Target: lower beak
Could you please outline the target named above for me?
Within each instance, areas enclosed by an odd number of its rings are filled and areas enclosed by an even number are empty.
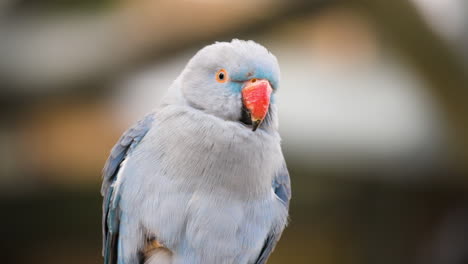
[[[244,107],[248,110],[252,123],[252,130],[255,131],[260,125],[263,121],[267,114],[269,108],[270,102],[270,98],[272,90],[271,86],[268,80],[264,79],[255,79],[255,78],[245,82],[242,91],[242,96]]]

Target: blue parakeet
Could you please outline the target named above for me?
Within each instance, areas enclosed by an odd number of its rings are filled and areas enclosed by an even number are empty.
[[[231,42],[220,42],[204,47],[190,60],[180,75],[173,83],[158,107],[124,133],[112,150],[103,171],[103,254],[105,264],[224,264],[264,264],[273,250],[287,222],[290,197],[290,180],[280,145],[276,100],[280,72],[277,59],[264,47],[252,41],[235,40]]]

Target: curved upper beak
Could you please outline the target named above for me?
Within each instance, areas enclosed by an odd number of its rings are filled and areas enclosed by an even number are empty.
[[[272,92],[272,88],[269,81],[265,79],[258,79],[254,78],[245,82],[242,91],[242,98],[244,106],[247,110],[249,112],[252,123],[252,130],[255,131],[259,126],[262,122],[266,116],[269,108],[270,102],[270,97]]]

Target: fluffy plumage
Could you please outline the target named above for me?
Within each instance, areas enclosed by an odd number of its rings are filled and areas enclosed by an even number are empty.
[[[275,94],[279,81],[279,68],[275,57],[262,46],[251,41],[234,40],[230,43],[216,43],[202,49],[191,59],[182,73],[175,81],[160,106],[124,134],[113,149],[103,171],[104,179],[101,193],[104,197],[103,210],[104,255],[106,263],[141,263],[162,264],[209,263],[264,264],[271,253],[286,224],[290,197],[289,177],[281,150],[277,124],[276,105],[272,103],[265,120],[255,133],[241,121],[243,108],[240,91],[244,82],[252,78],[265,79],[270,82]],[[221,68],[226,69],[230,76],[229,82],[221,83],[215,82],[215,74]]]

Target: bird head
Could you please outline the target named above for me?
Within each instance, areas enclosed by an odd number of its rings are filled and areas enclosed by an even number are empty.
[[[180,77],[182,95],[188,104],[195,108],[228,121],[239,122],[255,131],[259,127],[269,126],[261,123],[268,123],[276,120],[275,102],[274,98],[279,82],[279,67],[276,57],[264,47],[252,41],[244,41],[235,39],[230,42],[220,42],[204,47],[190,60]]]

